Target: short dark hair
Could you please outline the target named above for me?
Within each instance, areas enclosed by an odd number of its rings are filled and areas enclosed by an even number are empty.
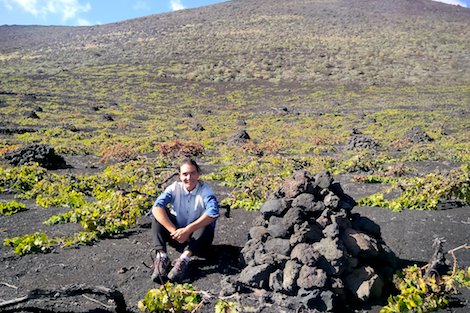
[[[199,174],[201,173],[201,169],[200,167],[194,159],[190,158],[186,158],[181,161],[179,166],[178,169],[178,173],[180,173],[180,170],[183,165],[190,165],[194,166]]]

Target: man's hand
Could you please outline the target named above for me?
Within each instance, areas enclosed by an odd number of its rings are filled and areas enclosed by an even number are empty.
[[[191,233],[187,231],[186,228],[181,228],[177,229],[173,232],[170,234],[172,238],[172,239],[176,240],[180,244],[185,242],[189,240],[190,234]]]

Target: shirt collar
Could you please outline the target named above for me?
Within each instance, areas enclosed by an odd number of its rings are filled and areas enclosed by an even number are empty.
[[[183,189],[184,196],[185,195],[191,195],[196,194],[201,184],[199,181],[198,181],[195,188],[191,191],[188,191],[184,185],[184,184],[182,185]]]

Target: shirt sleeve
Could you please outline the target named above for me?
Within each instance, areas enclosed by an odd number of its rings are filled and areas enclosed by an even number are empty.
[[[176,184],[176,182],[166,188],[162,194],[160,194],[154,203],[152,208],[158,206],[162,208],[166,208],[168,204],[173,203],[174,199],[174,192]]]
[[[219,205],[217,200],[214,194],[210,188],[206,188],[208,189],[204,196],[205,214],[209,216],[209,217],[216,218],[219,216]]]

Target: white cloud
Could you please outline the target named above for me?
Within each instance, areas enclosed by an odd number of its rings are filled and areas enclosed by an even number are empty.
[[[12,5],[6,0],[3,0],[5,8],[8,10],[12,11],[14,9]]]
[[[77,21],[77,26],[89,26],[94,25],[89,21],[87,20],[82,18],[78,18]]]
[[[457,0],[435,0],[433,1],[442,2],[448,4],[455,5],[459,5],[463,7],[466,7],[466,5],[463,1]]]
[[[150,6],[148,2],[148,1],[139,0],[131,7],[135,10],[142,10],[146,11],[150,10]]]
[[[27,12],[37,17],[46,18],[50,15],[60,15],[64,22],[70,19],[76,18],[80,13],[89,11],[91,7],[90,3],[82,4],[77,0],[4,0],[5,6],[12,9],[16,6],[18,6]]]
[[[170,3],[172,11],[175,11],[185,9],[184,5],[181,2],[181,0],[171,0]]]

